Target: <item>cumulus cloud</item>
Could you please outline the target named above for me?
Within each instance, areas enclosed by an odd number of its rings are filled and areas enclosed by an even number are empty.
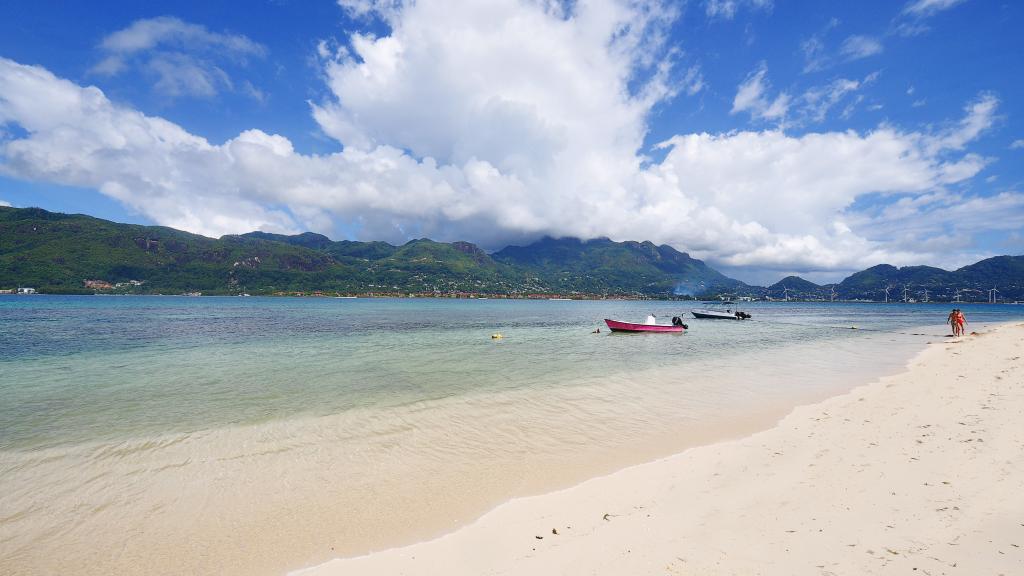
[[[265,56],[266,48],[242,35],[213,32],[202,26],[185,22],[177,18],[165,16],[138,20],[125,28],[106,36],[98,46],[104,56],[90,71],[97,75],[115,76],[134,68],[154,78],[154,90],[168,97],[191,96],[210,97],[225,89],[229,90],[235,88],[231,78],[223,68],[227,64],[244,65],[249,58],[259,58]],[[242,91],[253,95],[255,87]]]
[[[0,206],[5,207],[10,207],[11,205],[11,203],[4,200],[0,200]]]
[[[419,0],[388,15],[390,32],[377,37],[355,34],[345,50],[322,49],[330,97],[312,107],[323,131],[343,144],[342,152],[323,155],[298,154],[288,139],[252,128],[223,143],[212,143],[172,123],[112,102],[98,88],[78,86],[42,68],[0,59],[0,124],[20,127],[0,139],[0,171],[8,176],[95,188],[163,224],[212,235],[260,229],[287,232],[310,229],[328,232],[335,221],[357,231],[359,238],[399,241],[424,235],[442,240],[469,239],[491,249],[548,234],[662,241],[720,264],[788,269],[848,269],[918,255],[912,244],[893,245],[867,233],[854,203],[867,196],[889,199],[924,196],[963,183],[985,168],[989,160],[966,150],[995,121],[998,99],[984,94],[968,105],[963,119],[925,133],[882,125],[873,130],[794,135],[778,130],[678,135],[660,144],[665,159],[652,163],[643,147],[652,107],[680,92],[689,70],[674,72],[674,52],[656,39],[671,20],[657,4],[598,1],[565,8],[515,0],[460,4]],[[766,66],[752,72],[744,96],[738,95],[733,107],[769,118],[783,117],[788,99],[767,98]]]
[[[282,213],[262,207],[257,198],[247,198],[230,185],[224,167],[214,166],[228,150],[211,144],[168,121],[115,105],[96,87],[83,88],[38,67],[24,66],[0,57],[0,124],[17,123],[29,136],[0,140],[0,168],[4,173],[18,177],[94,188],[140,211],[160,223],[203,233],[237,231],[245,227],[291,230],[290,222]]]
[[[722,135],[699,134],[675,137],[665,144],[672,149],[658,171],[665,179],[687,184],[680,188],[695,207],[696,221],[721,223],[730,222],[736,227],[730,235],[711,225],[704,243],[686,237],[687,244],[696,250],[714,252],[722,262],[736,266],[790,265],[828,268],[890,260],[868,240],[854,233],[846,223],[853,200],[868,194],[922,194],[964,180],[979,172],[987,162],[971,154],[953,161],[940,161],[939,152],[948,152],[946,136],[903,132],[885,126],[869,133],[842,132],[789,136],[780,131],[744,132]]]
[[[1020,149],[1024,148],[1024,139],[1018,139],[1014,141],[1013,141],[1010,146],[1011,149]]]

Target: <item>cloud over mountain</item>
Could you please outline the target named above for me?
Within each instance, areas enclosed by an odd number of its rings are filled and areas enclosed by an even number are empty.
[[[101,90],[61,79],[43,68],[0,58],[0,124],[20,127],[0,137],[0,170],[15,177],[96,188],[162,224],[213,235],[259,229],[284,233],[310,229],[327,232],[342,222],[361,238],[399,241],[424,235],[441,240],[469,239],[490,248],[546,235],[653,240],[727,265],[792,269],[857,268],[884,260],[898,264],[933,256],[916,245],[937,228],[921,228],[922,235],[896,244],[881,237],[854,207],[858,198],[874,194],[886,205],[921,198],[970,179],[990,162],[967,148],[994,123],[999,99],[984,93],[944,128],[908,130],[883,123],[872,130],[790,134],[781,129],[676,135],[650,151],[643,145],[656,106],[694,91],[694,65],[665,41],[665,31],[679,16],[670,3],[601,1],[573,5],[517,0],[400,3],[345,0],[341,5],[361,17],[379,17],[389,26],[386,34],[353,33],[345,47],[320,50],[329,96],[312,104],[312,113],[324,133],[344,145],[341,153],[301,155],[288,138],[252,128],[223,143],[212,143],[168,121],[111,101]],[[732,106],[767,120],[784,118],[792,101],[784,92],[769,99],[765,65],[746,78]],[[843,81],[802,104],[823,115],[840,98],[868,81]],[[941,224],[944,214],[925,211],[920,217]],[[1006,202],[1018,201],[1019,193],[1007,190]]]

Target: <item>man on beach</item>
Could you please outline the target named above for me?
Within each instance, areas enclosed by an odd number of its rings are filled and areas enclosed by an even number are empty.
[[[966,322],[965,316],[960,309],[953,309],[947,318],[947,322],[951,325],[954,337],[958,337],[963,335]]]

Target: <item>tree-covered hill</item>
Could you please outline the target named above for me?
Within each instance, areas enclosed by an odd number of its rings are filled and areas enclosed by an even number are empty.
[[[510,246],[490,255],[470,242],[443,243],[421,238],[398,246],[382,242],[334,241],[320,234],[306,233],[291,236],[259,232],[210,238],[165,227],[121,224],[87,216],[53,213],[41,209],[0,207],[0,290],[28,286],[50,293],[153,293],[262,294],[300,292],[364,294],[401,293],[434,294],[472,293],[518,296],[541,294],[659,297],[725,294],[782,297],[782,288],[789,288],[789,298],[829,300],[832,285],[821,286],[795,276],[785,278],[767,289],[742,283],[671,247],[646,242],[544,238],[528,246]],[[905,288],[909,299],[923,300],[926,289],[930,300],[953,300],[958,292],[963,301],[987,301],[989,288],[997,287],[1002,300],[1024,300],[1024,256],[998,256],[952,271],[926,266],[897,267],[882,264],[853,274],[835,286],[840,299],[882,300],[887,286],[892,300],[902,299]]]
[[[953,271],[927,266],[908,266],[899,268],[889,265],[878,265],[852,275],[841,282],[837,289],[843,298],[852,299],[881,300],[885,298],[885,288],[889,288],[889,300],[902,300],[905,293],[908,299],[925,300],[925,290],[929,300],[948,301],[956,299],[958,292],[962,301],[987,301],[989,297],[988,289],[995,287],[999,290],[998,296],[1000,300],[1024,300],[1024,256],[996,256]]]
[[[324,254],[276,242],[232,236],[217,240],[164,227],[119,224],[87,216],[59,214],[37,209],[0,208],[0,287],[31,286],[43,291],[72,293],[87,292],[84,281],[91,280],[115,284],[137,280],[145,283],[136,289],[152,292],[210,291],[215,292],[243,291],[250,285],[260,285],[269,290],[286,290],[313,278],[344,274],[342,266]]]
[[[773,297],[778,298],[787,295],[791,298],[812,299],[821,297],[825,294],[831,291],[827,288],[809,281],[798,276],[788,276],[772,285],[767,288],[768,294]]]
[[[588,289],[602,291],[626,291],[642,293],[682,294],[691,295],[712,292],[723,292],[745,288],[745,283],[727,277],[700,261],[667,245],[657,246],[650,242],[614,242],[606,238],[584,241],[574,238],[545,238],[527,246],[511,246],[494,253],[493,258],[497,261],[533,270],[542,282],[563,291]]]
[[[558,264],[542,259],[520,262],[513,257],[495,258],[469,242],[442,243],[420,238],[397,247],[383,242],[333,241],[323,235],[307,233],[292,236],[257,232],[213,239],[164,227],[121,224],[87,216],[60,214],[43,210],[0,207],[0,290],[30,285],[44,292],[73,293],[111,292],[158,293],[200,292],[214,294],[298,292],[377,293],[474,293],[517,295],[538,294],[578,294],[626,296],[670,296],[679,291],[701,291],[708,287],[741,285],[671,247],[635,242],[548,240],[511,251],[547,253],[553,243],[587,247]]]

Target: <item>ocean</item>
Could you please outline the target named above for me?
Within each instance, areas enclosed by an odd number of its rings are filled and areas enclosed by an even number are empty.
[[[701,303],[666,301],[536,301],[512,300],[0,296],[0,562],[6,573],[279,574],[340,556],[358,554],[437,536],[465,524],[509,498],[552,491],[627,466],[767,428],[796,405],[817,401],[901,369],[914,353],[950,332],[943,324],[952,304],[738,303],[754,319],[742,322],[695,320],[687,312]],[[650,312],[664,321],[685,313],[686,334],[610,334],[603,318],[640,322]],[[962,304],[971,329],[1024,317],[1022,306]]]

